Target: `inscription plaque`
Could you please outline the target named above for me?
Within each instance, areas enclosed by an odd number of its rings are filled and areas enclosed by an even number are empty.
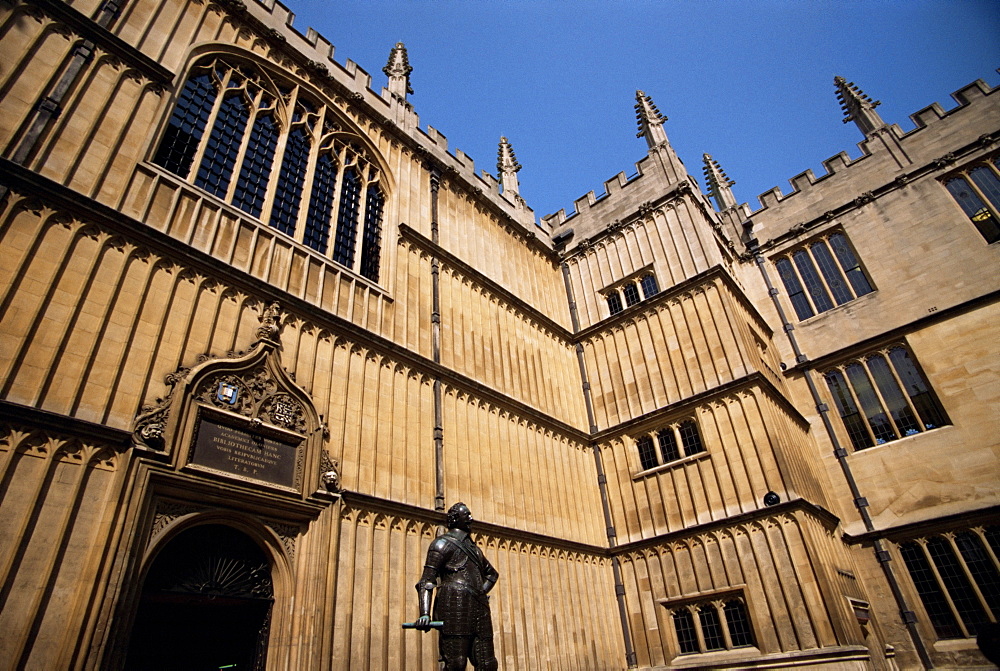
[[[221,413],[208,412],[203,407],[200,411],[190,463],[233,475],[239,478],[264,482],[288,488],[294,488],[298,486],[297,478],[302,438],[267,425],[255,425],[241,417],[228,417]]]

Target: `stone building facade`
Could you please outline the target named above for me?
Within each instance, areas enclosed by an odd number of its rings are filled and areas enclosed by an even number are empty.
[[[413,585],[448,504],[462,499],[477,516],[477,540],[502,576],[492,599],[498,656],[504,669],[740,668],[983,668],[975,634],[1000,616],[998,277],[1000,185],[1000,106],[994,90],[978,81],[955,93],[956,107],[922,109],[908,132],[881,120],[872,101],[850,82],[834,82],[845,111],[864,136],[858,160],[842,154],[825,161],[826,175],[796,175],[791,193],[766,192],[757,211],[736,202],[720,164],[705,155],[706,196],[674,153],[653,100],[637,91],[636,112],[649,149],[632,178],[620,174],[577,201],[574,210],[537,219],[520,195],[513,147],[502,138],[495,178],[419,120],[408,100],[410,68],[403,45],[393,46],[380,92],[360,67],[336,62],[323,36],[293,29],[289,10],[273,0],[0,0],[0,630],[0,669],[232,668],[289,670],[437,668],[435,637],[399,628],[417,615]]]

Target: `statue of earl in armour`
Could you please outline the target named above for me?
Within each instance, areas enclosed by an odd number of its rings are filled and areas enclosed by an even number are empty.
[[[431,609],[432,591],[437,588],[433,610],[434,620],[443,622],[439,635],[439,652],[445,671],[462,671],[470,660],[477,671],[494,671],[499,668],[494,652],[492,623],[488,595],[500,576],[469,535],[473,518],[469,508],[463,503],[456,503],[449,510],[447,516],[448,531],[434,540],[429,547],[422,575],[416,586],[419,602],[420,616],[415,623],[416,628],[427,631],[431,625]]]

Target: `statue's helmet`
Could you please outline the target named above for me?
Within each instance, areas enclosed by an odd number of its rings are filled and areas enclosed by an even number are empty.
[[[450,528],[457,528],[468,527],[473,518],[471,512],[466,504],[459,502],[453,505],[448,511],[447,516],[447,526]]]

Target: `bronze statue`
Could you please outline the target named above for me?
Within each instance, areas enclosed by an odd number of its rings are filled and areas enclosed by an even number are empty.
[[[423,631],[431,628],[431,592],[437,585],[437,593],[434,603],[434,620],[441,621],[439,635],[439,652],[445,671],[460,671],[466,668],[467,661],[471,661],[475,669],[482,671],[494,671],[499,668],[494,652],[491,614],[487,595],[500,576],[469,536],[473,517],[465,503],[456,503],[449,510],[447,516],[448,531],[434,540],[429,547],[423,573],[416,587],[419,601],[420,616],[412,626]]]

